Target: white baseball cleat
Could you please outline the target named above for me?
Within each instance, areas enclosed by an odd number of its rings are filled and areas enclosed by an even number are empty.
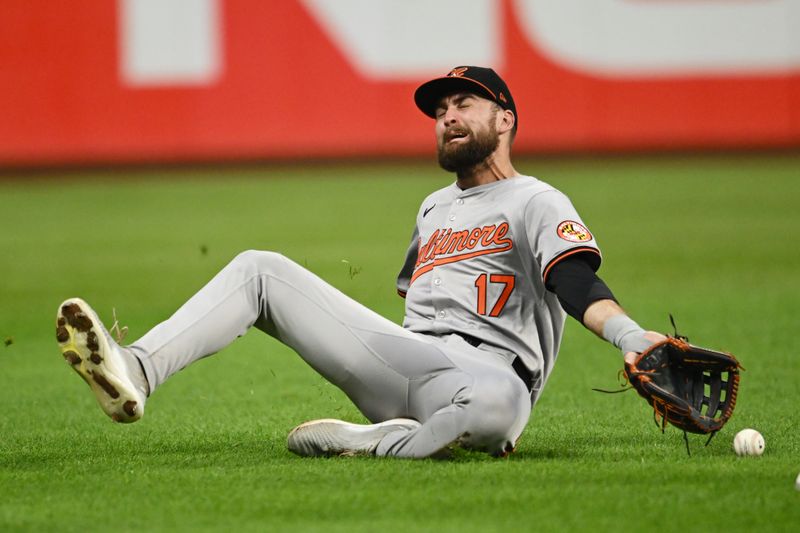
[[[328,456],[373,455],[379,443],[386,435],[399,430],[412,430],[418,428],[421,424],[415,420],[398,418],[371,425],[354,424],[334,419],[322,419],[307,422],[296,427],[289,433],[287,440],[288,449],[295,454],[308,457],[319,456]]]
[[[137,359],[114,341],[96,314],[86,302],[78,298],[70,298],[58,307],[56,337],[64,358],[71,366],[89,385],[104,412],[116,422],[134,422],[142,417],[147,393],[146,379]]]

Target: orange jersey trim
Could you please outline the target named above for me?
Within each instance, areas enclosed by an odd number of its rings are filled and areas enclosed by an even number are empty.
[[[595,248],[591,247],[580,247],[576,248],[573,248],[552,259],[545,269],[542,277],[546,284],[547,277],[554,266],[561,261],[567,258],[576,254],[586,252],[590,252],[594,253],[599,256],[601,255],[599,251]]]

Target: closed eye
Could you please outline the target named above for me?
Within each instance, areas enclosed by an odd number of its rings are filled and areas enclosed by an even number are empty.
[[[454,106],[458,109],[467,109],[473,105],[476,99],[476,98],[473,94],[464,92],[466,93],[460,93],[447,97],[443,98],[440,104],[435,111],[435,116],[437,119],[441,118],[446,114],[447,110],[450,106]]]
[[[473,95],[466,93],[468,94],[459,95],[458,97],[454,98],[454,102],[459,108],[463,108],[468,107],[473,104],[475,99]]]

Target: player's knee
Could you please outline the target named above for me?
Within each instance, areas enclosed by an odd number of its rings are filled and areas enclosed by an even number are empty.
[[[287,259],[281,254],[269,251],[252,250],[248,250],[238,254],[231,263],[232,267],[241,271],[246,274],[256,274],[271,273],[281,268],[287,263]]]
[[[471,395],[468,408],[470,413],[468,425],[463,440],[469,447],[497,454],[509,451],[524,428],[530,412],[530,396],[524,385],[513,375],[506,379],[484,379],[476,383]]]

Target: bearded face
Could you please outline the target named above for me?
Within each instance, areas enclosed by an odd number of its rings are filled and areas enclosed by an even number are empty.
[[[473,168],[486,160],[497,148],[499,144],[499,135],[495,126],[494,117],[490,117],[485,127],[477,131],[462,125],[447,128],[438,142],[438,162],[443,169],[450,172],[457,172]]]

